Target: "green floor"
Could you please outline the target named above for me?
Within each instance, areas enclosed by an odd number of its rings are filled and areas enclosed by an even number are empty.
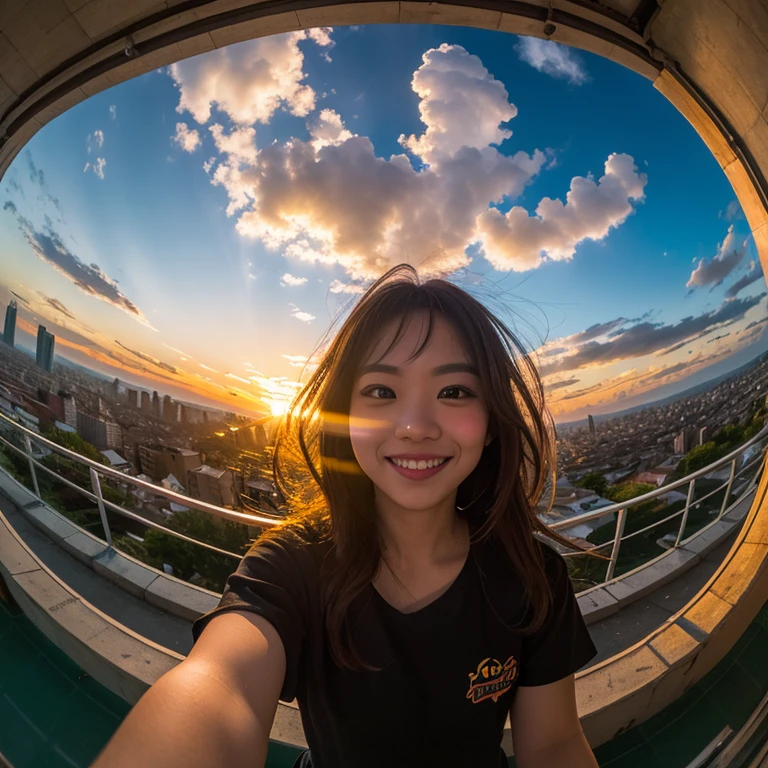
[[[87,768],[129,711],[129,705],[94,681],[40,633],[24,615],[12,609],[0,599],[0,753],[16,768]],[[685,768],[727,724],[736,731],[742,726],[768,689],[768,666],[765,662],[765,650],[768,646],[768,606],[768,602],[726,658],[681,698],[662,712],[594,752],[601,768]],[[279,744],[272,744],[267,768],[290,768],[298,751]]]

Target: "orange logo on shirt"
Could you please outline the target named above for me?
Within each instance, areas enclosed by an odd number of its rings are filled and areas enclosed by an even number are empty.
[[[494,702],[511,688],[513,682],[517,676],[517,661],[514,656],[510,656],[504,664],[494,658],[487,658],[480,662],[475,673],[469,673],[470,683],[466,697],[475,704],[490,697]]]

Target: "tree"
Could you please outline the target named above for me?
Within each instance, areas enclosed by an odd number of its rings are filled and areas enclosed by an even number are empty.
[[[681,477],[703,468],[715,461],[730,450],[725,442],[718,443],[714,439],[691,449],[681,463],[683,465]]]
[[[45,434],[47,438],[61,446],[77,453],[99,463],[106,464],[106,460],[97,447],[85,440],[76,433],[53,428]]]
[[[594,472],[596,473],[590,473],[583,477],[577,484],[578,486],[595,491],[599,496],[604,496],[608,486],[608,482],[602,474]]]
[[[633,482],[625,482],[617,485],[613,485],[609,486],[606,492],[606,497],[611,500],[618,503],[626,501],[654,490],[657,489],[655,485],[647,483]]]

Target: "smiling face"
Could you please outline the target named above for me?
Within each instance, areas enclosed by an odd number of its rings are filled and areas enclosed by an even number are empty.
[[[355,456],[361,468],[374,484],[377,504],[402,510],[422,511],[454,506],[458,486],[475,468],[488,441],[488,411],[477,374],[455,331],[443,317],[436,313],[429,342],[415,359],[409,359],[422,341],[427,329],[428,317],[424,312],[411,316],[398,343],[382,358],[397,330],[398,323],[390,323],[365,360],[354,380],[350,405],[350,439]]]

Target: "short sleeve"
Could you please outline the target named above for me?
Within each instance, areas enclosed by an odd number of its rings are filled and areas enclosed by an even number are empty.
[[[576,672],[598,653],[581,613],[563,556],[548,545],[542,544],[544,559],[553,597],[553,608],[548,620],[541,629],[523,638],[521,673],[519,679],[519,686],[538,686],[554,682]]]
[[[264,617],[277,631],[283,643],[286,657],[286,674],[279,699],[286,702],[295,700],[303,645],[307,634],[307,558],[297,556],[297,546],[272,540],[255,544],[245,555],[235,571],[228,578],[218,606],[195,620],[192,626],[193,642],[197,641],[204,628],[213,616],[232,610],[250,611]]]

